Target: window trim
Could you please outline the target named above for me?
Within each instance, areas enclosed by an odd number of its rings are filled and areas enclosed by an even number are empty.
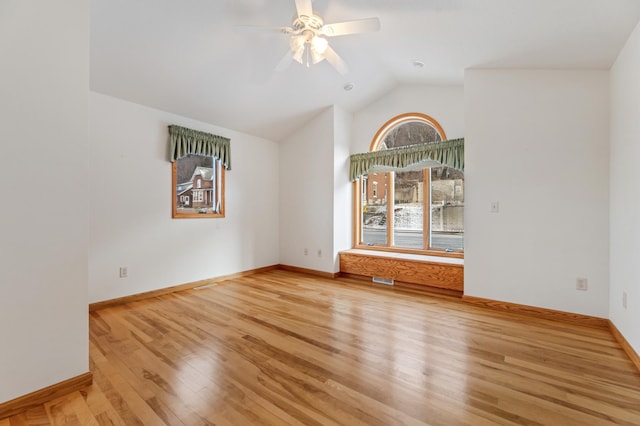
[[[386,246],[368,246],[361,241],[362,235],[362,176],[353,182],[353,248],[366,250],[415,254],[423,254],[443,257],[464,258],[464,251],[447,252],[443,249],[426,248],[420,249],[407,248],[392,246],[393,232],[393,220],[388,221]],[[377,151],[384,138],[391,129],[408,122],[417,121],[426,122],[436,130],[443,141],[447,140],[446,134],[443,128],[435,119],[428,115],[416,112],[409,112],[394,117],[387,121],[375,134],[370,145],[369,152]],[[423,200],[430,199],[431,176],[430,168],[424,168],[423,173]],[[394,178],[394,172],[386,172],[387,178],[387,200],[393,200],[395,195]],[[429,246],[427,239],[431,234],[430,214],[423,214],[423,234],[425,239],[424,246]],[[393,203],[387,201],[387,218],[393,217]]]

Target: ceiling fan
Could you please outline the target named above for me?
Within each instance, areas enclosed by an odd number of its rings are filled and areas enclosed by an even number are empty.
[[[329,44],[328,38],[338,36],[368,32],[374,32],[380,30],[380,23],[378,17],[327,24],[323,20],[312,8],[312,0],[295,0],[296,14],[290,27],[253,27],[247,26],[237,27],[241,29],[254,30],[266,32],[277,32],[290,36],[290,49],[278,64],[275,70],[282,70],[287,67],[292,59],[308,67],[326,59],[339,73],[345,74],[349,71],[346,63]]]

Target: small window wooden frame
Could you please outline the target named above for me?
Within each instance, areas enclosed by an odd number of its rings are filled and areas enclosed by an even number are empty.
[[[225,169],[220,160],[211,156],[189,155],[172,162],[172,218],[225,218]]]

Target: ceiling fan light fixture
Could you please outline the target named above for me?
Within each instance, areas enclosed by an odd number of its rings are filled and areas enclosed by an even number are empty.
[[[316,49],[311,48],[310,51],[311,59],[313,64],[318,64],[316,63],[320,62],[326,58],[320,53],[315,50]]]
[[[324,54],[328,46],[328,41],[323,37],[318,36],[314,36],[311,41],[314,51],[321,55]]]
[[[292,51],[292,58],[296,61],[301,64],[303,64],[303,58],[305,50],[304,45],[299,48]]]
[[[292,37],[290,40],[290,45],[292,57],[294,60],[302,64],[303,62],[303,57],[305,50],[305,39],[301,35],[297,37]]]

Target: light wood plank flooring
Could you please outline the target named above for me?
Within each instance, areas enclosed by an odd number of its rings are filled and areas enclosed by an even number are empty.
[[[331,280],[277,270],[231,280],[206,289],[192,290],[96,311],[90,314],[90,360],[95,385],[1,422],[0,426],[31,425],[242,425],[258,424],[355,425],[494,425],[640,425],[640,375],[608,331],[531,318],[471,306],[444,296],[411,295],[346,279]]]

